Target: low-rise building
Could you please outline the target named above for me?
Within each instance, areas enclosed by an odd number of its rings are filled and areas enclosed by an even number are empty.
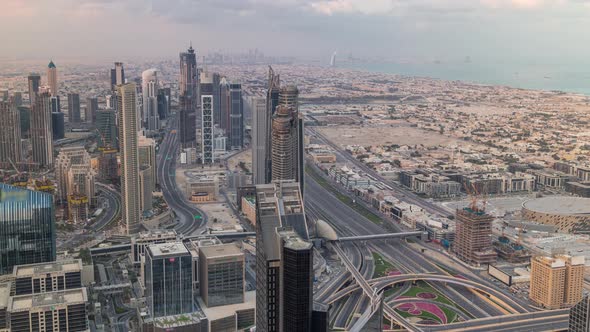
[[[81,259],[72,259],[53,262],[22,265],[15,266],[13,274],[14,280],[14,290],[16,295],[22,295],[35,294],[81,288],[82,286],[82,270],[83,268]]]

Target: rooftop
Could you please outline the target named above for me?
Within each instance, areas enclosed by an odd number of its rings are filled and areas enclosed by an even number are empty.
[[[44,275],[48,273],[57,272],[73,272],[82,270],[82,261],[79,259],[69,259],[71,260],[66,260],[47,263],[43,263],[24,265],[15,266],[13,275],[17,278],[38,275]]]
[[[171,243],[150,244],[148,247],[150,251],[154,257],[160,256],[181,255],[185,254],[188,255],[189,253],[188,249],[184,245],[182,242],[175,242]]]
[[[5,283],[0,284],[0,309],[6,308],[7,307],[10,296],[11,284],[7,282]]]
[[[87,302],[88,300],[86,288],[79,288],[70,290],[46,293],[29,295],[14,296],[9,298],[8,309],[12,311],[26,310],[34,308],[41,308],[64,304],[66,305]]]
[[[535,199],[533,199],[526,201],[522,204],[523,208],[532,211],[549,214],[570,215],[590,215],[590,199],[588,198],[565,196],[549,196]]]
[[[256,306],[256,296],[255,291],[245,292],[244,302],[236,304],[222,306],[218,306],[210,308],[205,305],[201,297],[198,298],[199,304],[209,321],[213,321],[230,316],[232,316],[238,311],[250,309],[254,310]]]
[[[221,245],[215,245],[200,247],[201,253],[207,258],[215,258],[240,255],[244,254],[240,250],[235,244],[223,244]]]

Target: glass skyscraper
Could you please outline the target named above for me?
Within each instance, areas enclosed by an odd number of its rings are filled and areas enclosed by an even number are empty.
[[[190,253],[181,242],[156,244],[148,246],[146,252],[145,275],[146,291],[145,295],[153,318],[163,317],[173,315],[191,312],[193,308],[192,277],[192,257]]]
[[[0,183],[0,274],[12,273],[13,267],[17,265],[54,261],[56,257],[55,228],[55,218],[53,202],[53,196],[47,193],[32,191]]]

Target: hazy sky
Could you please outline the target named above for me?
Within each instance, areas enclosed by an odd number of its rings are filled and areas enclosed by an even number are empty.
[[[0,57],[43,58],[65,56],[111,57],[116,56],[174,56],[192,40],[197,52],[204,53],[214,50],[243,50],[256,47],[268,54],[328,56],[335,50],[342,54],[352,53],[359,56],[373,56],[447,58],[467,56],[534,59],[569,58],[581,59],[590,58],[590,0],[50,0],[0,0]]]

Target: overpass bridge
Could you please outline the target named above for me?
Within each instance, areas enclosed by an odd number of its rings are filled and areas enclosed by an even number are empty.
[[[339,237],[335,240],[338,242],[352,242],[350,241],[358,242],[378,240],[382,240],[400,238],[404,238],[417,237],[423,240],[427,239],[429,233],[420,231],[415,231],[411,232],[407,232],[391,233],[359,236]]]
[[[371,305],[356,322],[350,331],[361,331],[370,318],[379,309],[379,305],[383,298],[383,292],[389,286],[405,282],[418,280],[451,284],[462,286],[475,290],[484,294],[510,314],[476,319],[438,326],[414,325],[403,317],[389,304],[383,303],[383,314],[407,330],[412,331],[434,332],[443,331],[506,331],[510,332],[527,331],[562,331],[568,329],[569,310],[558,310],[530,312],[507,295],[495,289],[471,280],[444,275],[432,274],[411,274],[382,277],[366,281],[348,258],[338,243],[332,242],[328,244],[338,255],[344,265],[351,274],[356,283],[341,290],[328,297],[324,303],[331,304],[360,289],[371,301]]]

